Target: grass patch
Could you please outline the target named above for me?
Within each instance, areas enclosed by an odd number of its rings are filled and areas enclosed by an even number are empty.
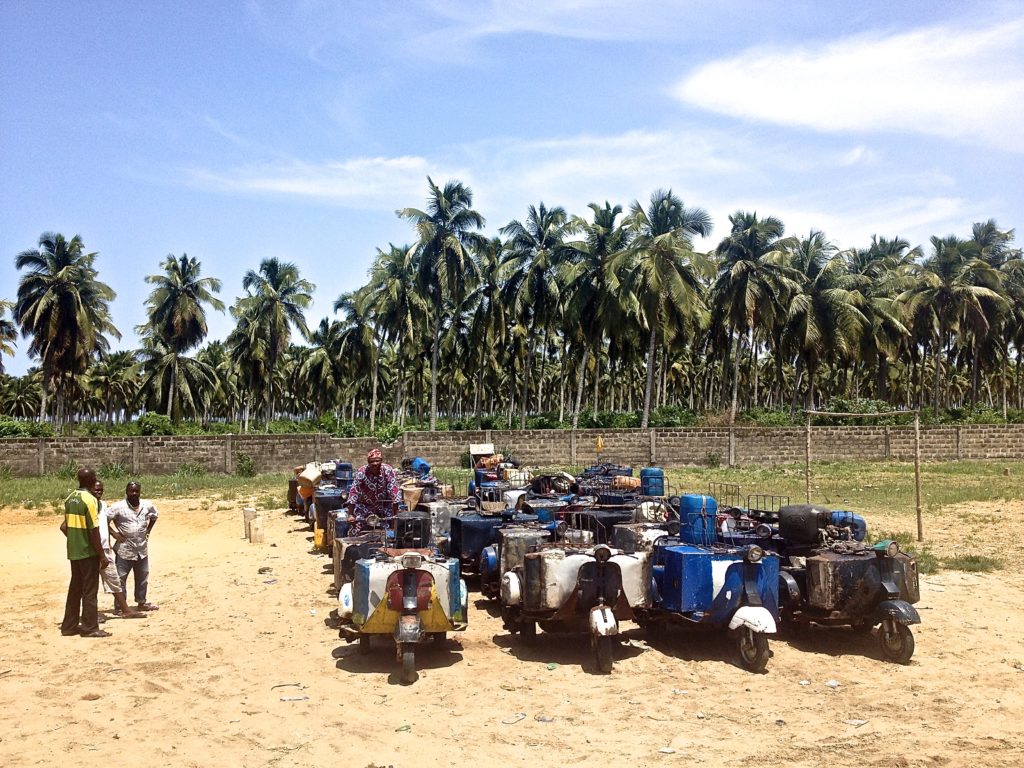
[[[1001,568],[1002,564],[998,559],[988,556],[972,554],[962,554],[942,559],[942,566],[952,570],[958,570],[968,572],[992,572]]]
[[[275,510],[283,508],[287,502],[282,500],[281,494],[269,494],[260,497],[255,503],[255,507],[260,510]]]
[[[276,494],[283,497],[287,487],[288,473],[260,475],[252,479],[226,475],[144,475],[130,478],[141,483],[143,497],[157,500],[200,497],[228,502],[244,497]],[[11,507],[39,510],[46,515],[62,512],[64,498],[78,486],[76,482],[50,475],[40,477],[13,477],[0,483],[0,509]],[[123,484],[119,483],[114,487],[108,487],[106,499],[109,503],[119,500],[123,493]]]
[[[97,477],[105,481],[112,481],[125,480],[131,474],[129,468],[124,464],[120,462],[106,462],[99,467],[97,473]]]
[[[182,478],[201,478],[206,476],[207,472],[205,467],[201,464],[197,462],[185,462],[180,465],[175,473],[175,477]]]

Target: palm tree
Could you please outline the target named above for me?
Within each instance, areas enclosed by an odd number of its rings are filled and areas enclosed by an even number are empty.
[[[200,358],[182,356],[164,340],[154,335],[144,338],[140,352],[141,364],[145,377],[140,387],[140,394],[146,398],[147,406],[157,411],[162,410],[177,424],[183,416],[199,417],[204,413],[207,400],[215,385],[216,377],[212,368]]]
[[[27,419],[39,411],[42,395],[41,376],[38,369],[34,369],[25,375],[20,377],[0,376],[0,413],[16,418]]]
[[[14,314],[24,337],[32,337],[27,353],[42,360],[43,394],[40,405],[40,419],[46,418],[46,392],[53,389],[57,399],[58,423],[63,420],[64,394],[68,380],[83,373],[88,366],[89,356],[105,351],[108,346],[107,333],[119,339],[120,334],[109,318],[109,304],[115,297],[115,292],[99,279],[94,265],[97,254],[85,252],[81,237],[77,235],[68,242],[62,234],[46,232],[41,235],[37,249],[23,251],[15,257],[17,270],[27,270],[20,280]]]
[[[903,308],[895,298],[914,284],[913,265],[921,255],[920,246],[911,248],[909,242],[901,237],[889,238],[873,236],[871,244],[867,249],[859,249],[847,253],[848,271],[859,278],[858,287],[865,299],[862,309],[870,325],[869,332],[863,335],[859,357],[867,364],[875,367],[875,393],[877,398],[888,401],[889,362],[896,359],[911,337]]]
[[[118,351],[105,354],[88,370],[89,390],[102,402],[107,418],[107,424],[113,424],[115,411],[122,411],[126,418],[139,393],[139,363],[132,351]]]
[[[390,244],[387,252],[379,248],[371,269],[367,290],[367,310],[370,314],[376,327],[381,348],[386,341],[395,346],[398,355],[397,382],[395,393],[395,418],[398,418],[399,403],[403,393],[405,378],[405,370],[415,358],[411,356],[415,346],[411,343],[417,330],[426,319],[427,307],[425,299],[416,289],[416,280],[420,250],[410,245],[398,246]],[[374,386],[373,405],[371,409],[371,430],[375,426],[376,400],[376,386]],[[375,356],[375,380],[379,379],[380,353]]]
[[[692,249],[692,235],[708,236],[712,228],[710,217],[703,209],[685,207],[680,199],[670,191],[660,190],[653,193],[646,209],[635,200],[625,223],[633,234],[632,247],[617,261],[625,270],[624,282],[637,301],[642,321],[647,332],[646,377],[641,428],[648,428],[654,379],[655,357],[659,336],[665,344],[683,327],[706,311],[696,255]]]
[[[364,286],[355,292],[342,294],[334,303],[334,312],[342,311],[344,315],[338,341],[339,354],[344,360],[344,369],[352,385],[350,393],[354,401],[367,374],[370,375],[371,400],[369,409],[371,424],[375,424],[377,378],[380,348],[370,311],[370,286]]]
[[[186,352],[199,345],[208,333],[205,305],[209,304],[213,309],[224,312],[224,304],[212,294],[220,292],[221,282],[215,278],[201,278],[201,262],[184,254],[179,258],[170,253],[161,265],[165,273],[146,276],[145,281],[155,286],[146,301],[148,324],[137,329],[142,336],[151,334],[167,348],[172,357],[170,361],[172,368],[168,377],[170,387],[167,400],[167,414],[180,414],[180,409],[176,408],[176,386],[178,377],[173,369],[178,366],[178,361]]]
[[[297,370],[298,377],[318,418],[337,403],[343,372],[341,353],[343,342],[343,327],[342,323],[324,318],[310,336],[310,348],[305,350]]]
[[[586,368],[592,354],[597,361],[610,329],[620,326],[626,313],[618,276],[612,267],[614,259],[628,247],[631,233],[617,222],[623,207],[605,202],[603,207],[594,202],[588,205],[592,212],[592,223],[574,216],[573,227],[584,236],[581,241],[570,243],[570,247],[560,280],[567,294],[564,328],[571,337],[578,333],[581,348],[576,379],[576,389],[573,407],[572,429],[578,428]]]
[[[775,217],[758,218],[756,212],[739,211],[730,216],[731,231],[717,246],[715,253],[721,260],[717,277],[711,289],[714,307],[712,326],[722,325],[733,334],[733,367],[730,424],[734,424],[737,413],[740,347],[743,336],[747,333],[752,350],[755,329],[777,327],[780,332],[790,298],[798,289],[799,274],[784,264],[784,250],[795,245],[793,238],[784,239],[784,224]],[[782,376],[782,360],[776,348],[777,376]]]
[[[15,347],[14,342],[17,336],[17,330],[15,324],[10,320],[6,319],[5,315],[8,310],[13,308],[13,303],[4,300],[0,300],[0,375],[4,375],[3,355],[9,355],[13,356]]]
[[[479,426],[483,395],[485,374],[499,370],[498,351],[504,347],[507,335],[505,304],[501,299],[502,288],[506,279],[505,246],[500,238],[494,237],[478,243],[474,250],[474,258],[479,278],[467,309],[469,316],[469,336],[473,341],[471,352],[475,358],[476,382],[473,411]]]
[[[212,417],[216,418],[234,419],[239,406],[238,373],[233,364],[226,343],[218,340],[209,343],[197,352],[196,358],[207,364],[215,376],[212,389],[205,399],[206,410],[203,420],[205,424]]]
[[[940,388],[945,372],[951,365],[943,365],[942,351],[947,348],[947,358],[952,358],[948,348],[952,345],[954,335],[967,331],[981,337],[988,333],[992,310],[1006,306],[1000,294],[1001,278],[1000,272],[975,255],[976,251],[969,243],[954,236],[942,238],[933,235],[931,239],[933,253],[919,269],[917,284],[900,295],[917,327],[929,327],[935,363],[933,391],[933,409],[937,414],[940,404]]]
[[[243,278],[243,287],[247,294],[239,300],[241,313],[247,314],[252,327],[266,333],[265,419],[268,432],[274,409],[272,385],[278,361],[287,349],[293,327],[306,339],[310,334],[305,320],[304,311],[311,304],[314,287],[310,282],[300,277],[298,268],[293,264],[279,261],[276,257],[261,261],[258,272],[249,270]]]
[[[558,276],[559,267],[566,257],[565,237],[571,230],[568,215],[563,207],[548,209],[542,201],[538,207],[529,206],[526,224],[514,220],[499,230],[508,237],[506,258],[504,265],[509,278],[505,285],[504,294],[513,314],[526,331],[521,388],[521,402],[520,429],[525,428],[531,362],[542,334],[544,338],[543,349],[562,300]],[[538,380],[538,400],[542,395],[542,381]]]
[[[467,287],[476,277],[470,246],[479,242],[481,236],[476,232],[485,225],[484,218],[472,208],[473,195],[470,188],[455,180],[448,181],[442,191],[428,176],[429,193],[425,210],[410,208],[400,209],[397,214],[415,225],[419,238],[419,247],[422,251],[420,263],[419,288],[429,301],[433,315],[433,340],[431,356],[431,400],[430,431],[436,430],[438,369],[440,342],[446,300],[453,305],[459,305]]]
[[[806,401],[807,410],[813,409],[815,378],[821,360],[845,357],[850,360],[855,357],[862,336],[870,324],[861,309],[865,300],[855,287],[859,281],[847,271],[846,261],[820,231],[812,230],[808,238],[801,239],[789,253],[790,265],[803,276],[801,290],[791,300],[786,321],[786,337],[807,372],[808,382]],[[794,383],[794,402],[799,384]]]

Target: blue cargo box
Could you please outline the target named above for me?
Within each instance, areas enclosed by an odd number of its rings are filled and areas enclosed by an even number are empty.
[[[662,608],[679,613],[718,611],[730,606],[738,607],[743,594],[743,555],[736,552],[718,552],[700,547],[682,545],[665,547],[661,588]],[[778,592],[779,562],[777,556],[765,555],[758,570],[758,590],[763,604],[775,616],[778,611]]]

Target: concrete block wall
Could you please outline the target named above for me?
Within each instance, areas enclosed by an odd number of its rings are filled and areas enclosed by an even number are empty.
[[[691,428],[558,430],[499,430],[464,432],[409,432],[387,447],[370,438],[335,438],[322,434],[136,437],[0,438],[0,465],[19,475],[39,475],[55,471],[68,461],[98,467],[118,462],[135,474],[170,474],[186,463],[198,463],[211,473],[234,473],[238,454],[250,456],[258,472],[285,472],[306,461],[340,457],[361,465],[369,448],[380,447],[387,462],[398,465],[403,456],[422,456],[437,467],[457,467],[471,443],[493,443],[496,449],[530,466],[545,467],[612,462],[640,467],[653,463],[666,467],[728,462],[730,439],[734,445],[737,465],[772,465],[802,462],[805,450],[804,428],[736,427]],[[1024,425],[970,425],[921,428],[922,459],[926,460],[1024,459]],[[821,426],[812,428],[812,460],[912,460],[914,451],[913,426]],[[598,436],[605,444],[600,455],[595,448]]]

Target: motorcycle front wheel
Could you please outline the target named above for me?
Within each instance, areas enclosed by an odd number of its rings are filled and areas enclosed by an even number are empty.
[[[612,636],[596,636],[594,639],[594,647],[597,667],[599,672],[606,675],[612,671],[614,658],[614,644],[615,638]]]
[[[759,673],[765,671],[770,657],[767,637],[764,633],[756,632],[745,626],[738,629],[737,644],[741,666],[751,672]]]
[[[878,633],[880,648],[883,655],[887,660],[900,664],[907,664],[913,656],[915,649],[915,642],[912,631],[905,625],[899,623],[892,619],[888,619],[882,622]]]
[[[412,683],[416,680],[415,657],[414,644],[404,644],[401,650],[401,682],[407,685]]]

